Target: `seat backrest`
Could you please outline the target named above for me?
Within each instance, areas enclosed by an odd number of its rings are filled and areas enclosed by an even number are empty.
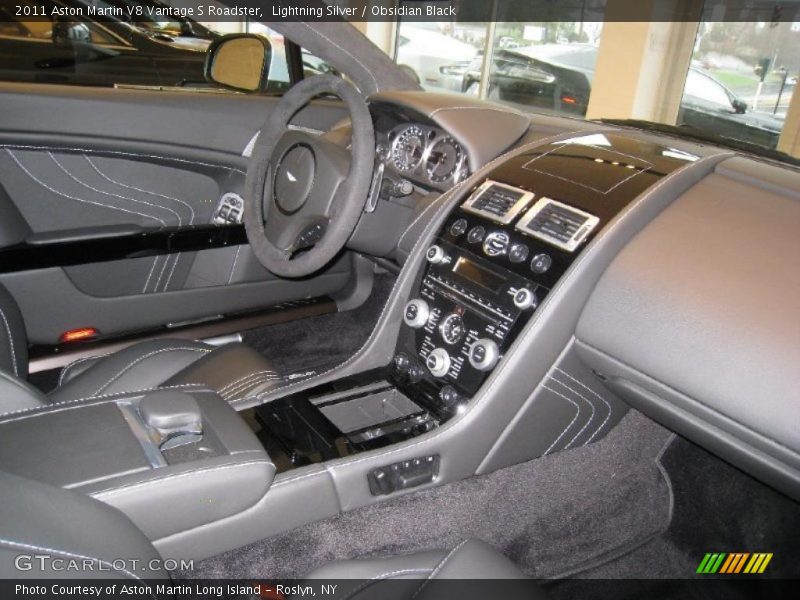
[[[0,283],[0,369],[12,374],[21,379],[27,379],[28,371],[28,349],[27,336],[23,317],[15,300],[8,290]]]
[[[135,580],[164,579],[170,576],[162,567],[161,557],[145,535],[120,511],[88,496],[0,471],[0,578],[123,578]]]

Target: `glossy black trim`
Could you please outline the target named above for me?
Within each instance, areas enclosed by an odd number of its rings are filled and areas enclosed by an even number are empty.
[[[393,364],[346,377],[291,394],[245,411],[254,417],[261,427],[260,437],[271,456],[281,455],[285,464],[279,467],[280,471],[352,455],[401,442],[431,430],[452,416],[452,411],[443,405],[438,396],[438,389],[425,381],[413,381],[397,372]],[[361,430],[344,433],[325,417],[319,408],[392,389],[396,389],[420,407],[420,412]],[[352,391],[315,406],[310,399],[343,392]],[[376,431],[381,430],[379,435],[362,435],[367,431]],[[379,387],[367,390],[362,389],[373,384],[384,384]]]
[[[0,273],[7,273],[56,267],[62,267],[183,252],[196,251],[248,243],[243,225],[200,225],[188,227],[143,230],[139,233],[97,238],[79,239],[49,243],[26,243],[0,248]]]
[[[467,336],[455,345],[447,345],[438,327],[446,315],[459,311],[467,330],[478,332],[474,337],[491,339],[497,343],[500,360],[550,291],[561,279],[591,240],[632,201],[664,177],[698,159],[695,155],[645,138],[618,133],[578,135],[572,139],[541,145],[498,164],[465,197],[465,202],[487,179],[534,194],[528,205],[506,225],[464,210],[463,203],[453,209],[438,233],[435,243],[444,249],[451,262],[440,264],[427,263],[420,269],[412,298],[425,299],[433,315],[426,328],[414,329],[402,325],[395,354],[404,354],[428,382],[439,387],[452,384],[466,399],[474,396],[491,372],[472,369],[467,358],[472,343]],[[536,202],[544,196],[598,217],[599,222],[572,252],[521,231],[516,226]],[[497,294],[451,272],[457,258],[466,258],[488,269],[507,282]],[[491,233],[505,233],[510,244],[525,244],[529,256],[521,263],[511,263],[507,251],[495,258],[486,254],[481,241]],[[444,378],[435,378],[424,365],[428,355],[434,348],[445,348],[452,361],[463,360],[460,368],[456,364]],[[514,307],[511,291],[525,286],[536,294],[537,303],[524,311]],[[543,274],[531,271],[532,258],[544,253],[552,260],[550,267]],[[508,315],[504,322],[487,315],[486,307],[504,309]],[[469,242],[469,231],[477,226],[485,230],[480,242]],[[464,233],[454,234],[450,228],[458,219],[468,222]],[[460,295],[451,294],[446,285],[455,282],[464,290]]]

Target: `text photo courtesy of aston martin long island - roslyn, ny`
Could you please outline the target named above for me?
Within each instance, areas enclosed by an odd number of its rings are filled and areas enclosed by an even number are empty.
[[[0,0],[0,598],[35,600],[292,600],[736,600],[796,598],[800,585],[800,0]]]

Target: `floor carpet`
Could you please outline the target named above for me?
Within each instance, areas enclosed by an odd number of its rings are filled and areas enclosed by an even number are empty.
[[[271,325],[243,332],[243,341],[260,352],[271,361],[276,371],[283,374],[292,373],[321,372],[337,365],[351,357],[363,344],[372,332],[394,284],[395,276],[388,274],[376,275],[372,293],[363,305],[350,311],[333,313],[280,324]]]
[[[664,532],[671,520],[672,493],[658,460],[670,436],[669,432],[632,410],[608,436],[595,443],[452,484],[403,496],[307,525],[263,541],[197,563],[190,577],[260,577],[275,580],[296,578],[329,561],[348,558],[389,556],[430,549],[454,547],[465,538],[476,537],[487,541],[517,563],[528,574],[535,577],[554,577],[608,560]]]

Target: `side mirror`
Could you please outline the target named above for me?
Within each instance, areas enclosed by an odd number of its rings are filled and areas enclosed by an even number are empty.
[[[748,107],[747,103],[739,99],[734,99],[732,102],[732,106],[736,114],[742,114],[746,113]]]
[[[218,38],[212,42],[207,52],[205,67],[205,77],[207,81],[233,90],[245,92],[261,92],[266,90],[271,59],[271,43],[264,37],[251,34],[231,34]]]

